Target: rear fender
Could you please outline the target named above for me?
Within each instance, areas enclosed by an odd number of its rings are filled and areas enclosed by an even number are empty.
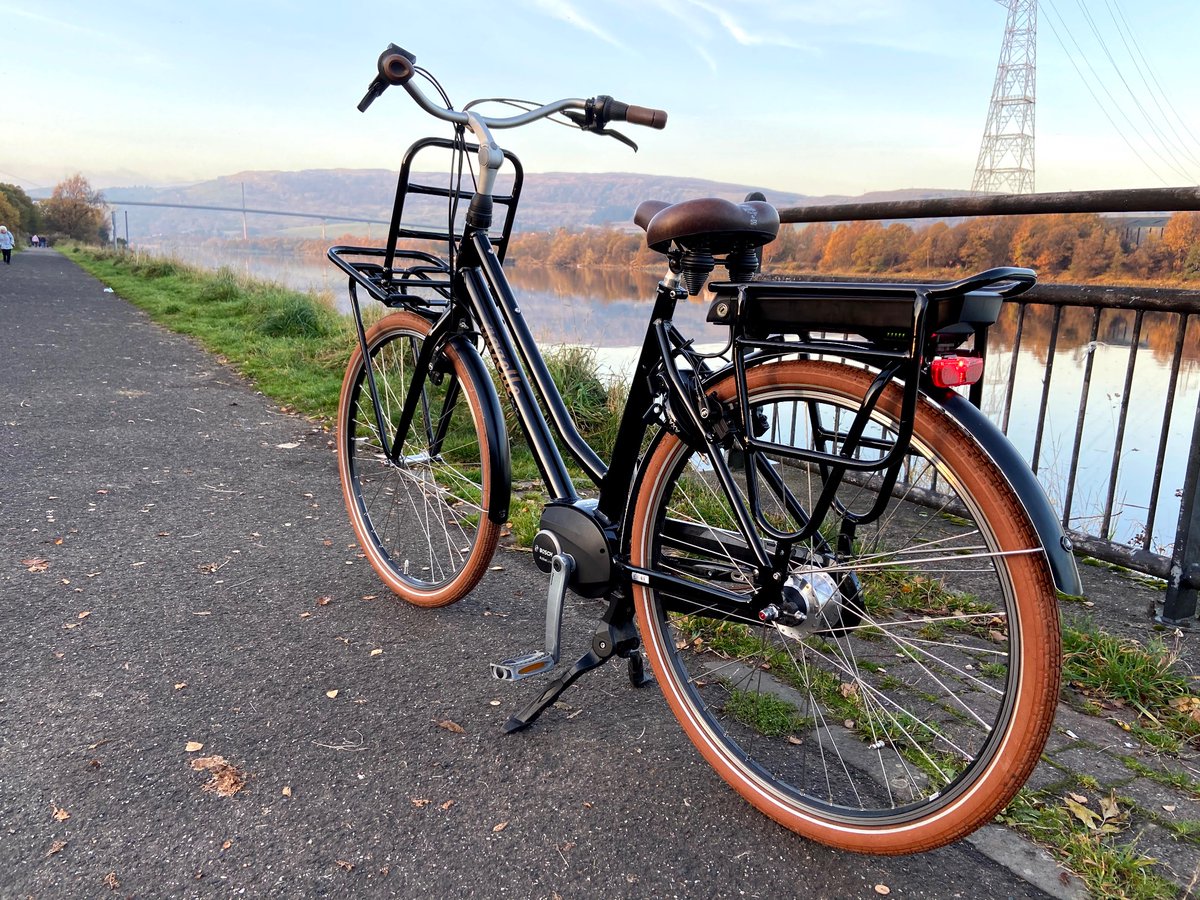
[[[1000,429],[962,395],[926,384],[924,392],[964,428],[999,468],[1025,508],[1043,546],[1058,591],[1073,596],[1081,595],[1083,591],[1072,550],[1070,538],[1065,534],[1059,519],[1043,489],[1025,461]]]

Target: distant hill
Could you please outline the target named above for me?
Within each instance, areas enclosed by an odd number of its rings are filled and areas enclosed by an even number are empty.
[[[860,197],[807,195],[773,190],[768,185],[723,183],[694,178],[620,173],[556,173],[527,174],[516,220],[517,230],[536,231],[565,227],[574,230],[590,226],[631,227],[633,211],[645,199],[677,201],[710,195],[739,201],[750,191],[761,190],[776,206],[795,206],[854,201],[898,200],[960,195],[968,192],[924,189],[869,193]],[[113,206],[120,209],[122,200],[242,208],[249,208],[312,213],[389,221],[398,173],[380,169],[323,169],[296,171],[247,171],[191,185],[165,188],[137,187],[107,187],[102,192]],[[242,222],[240,213],[128,206],[131,237],[134,241],[151,237],[191,235],[206,237],[241,233]],[[291,218],[249,215],[249,231],[254,235],[312,234],[320,223]],[[423,198],[426,206],[411,210],[410,221],[443,222],[446,215],[444,199]],[[332,234],[365,226],[330,222],[327,227]],[[445,184],[446,175],[417,175],[428,183]]]

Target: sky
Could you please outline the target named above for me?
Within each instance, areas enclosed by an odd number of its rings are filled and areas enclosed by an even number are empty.
[[[196,3],[0,0],[0,180],[41,189],[79,171],[97,188],[190,183],[242,171],[396,167],[411,140],[446,129],[418,110],[402,89],[391,89],[363,115],[355,109],[375,71],[376,58],[390,40],[409,50],[440,81],[457,107],[476,97],[506,96],[540,101],[604,94],[670,112],[664,132],[628,127],[641,150],[545,123],[503,133],[503,144],[520,156],[528,171],[627,171],[690,176],[819,195],[916,188],[969,189],[976,164],[1006,22],[1006,1],[976,0],[467,0],[318,3],[307,0],[206,0]],[[1195,35],[1200,34],[1199,0],[1042,0],[1039,15],[1036,122],[1036,187],[1040,192],[1200,184],[1200,105],[1196,99]]]

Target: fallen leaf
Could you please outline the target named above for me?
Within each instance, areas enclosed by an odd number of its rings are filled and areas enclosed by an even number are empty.
[[[174,690],[181,690],[187,687],[187,682],[179,682],[174,684]]]
[[[859,693],[857,685],[850,683],[842,683],[839,688],[839,691],[842,697],[849,700],[857,700],[859,696]]]
[[[73,629],[79,627],[80,623],[76,622],[69,622],[63,624],[63,628],[68,630]]]
[[[1118,818],[1120,816],[1120,812],[1116,797],[1115,790],[1107,797],[1101,797],[1099,801],[1101,813],[1105,821]]]
[[[438,726],[448,731],[459,734],[464,733],[464,729],[456,723],[447,719],[437,722]]]
[[[49,567],[48,561],[39,557],[33,557],[22,560],[21,563],[27,567],[27,571],[33,573],[38,573],[47,571]]]
[[[339,691],[340,690],[334,689],[326,692],[326,696],[331,699],[335,699],[338,695]]]
[[[794,735],[789,735],[787,739],[789,743],[795,745],[799,745],[803,743],[802,739]]]
[[[316,604],[320,606],[325,606],[331,604],[332,598],[328,596],[322,596],[317,598]]]
[[[85,619],[91,615],[91,611],[83,611],[78,614],[77,619]]]
[[[509,824],[507,820],[503,822],[499,823],[492,828],[492,833],[498,833],[504,830],[507,826]]]
[[[188,741],[185,746],[185,752],[196,752],[203,749],[204,744],[196,741]]]
[[[1070,812],[1078,819],[1090,830],[1096,830],[1101,819],[1101,815],[1068,797],[1065,800],[1065,805]]]
[[[203,790],[216,793],[223,797],[229,797],[241,790],[245,785],[248,776],[229,763],[220,755],[194,759],[190,765],[193,770],[209,772],[211,776],[210,781],[203,786]]]
[[[222,850],[227,850],[231,848],[232,844],[232,840],[225,840],[222,845]]]
[[[296,448],[300,446],[299,442],[287,442],[285,443],[281,443],[276,445],[277,448],[282,449],[292,449]]]
[[[290,786],[284,786],[281,792],[283,797],[292,797],[292,790]]]
[[[1068,796],[1077,803],[1086,804],[1088,803],[1088,799],[1086,796],[1078,794],[1072,792],[1068,792]]]
[[[1170,812],[1174,812],[1177,808],[1176,804],[1163,804],[1162,807],[1165,811]]]
[[[424,808],[430,804],[431,800],[426,798],[411,798],[412,805],[417,808]]]
[[[62,851],[67,845],[67,841],[63,840],[55,840],[47,851],[46,856],[54,855]]]
[[[363,595],[361,599],[365,601],[372,601],[377,599],[378,595],[370,594],[372,595]]]
[[[53,807],[53,817],[56,821],[63,822],[71,817],[70,813],[65,809],[56,807]]]
[[[299,617],[303,619],[311,617],[311,612],[305,611],[307,612],[302,612]]]
[[[885,884],[880,884],[874,885],[874,890],[877,894],[882,895],[889,895],[891,891],[889,887]]]
[[[455,803],[453,799],[445,801],[445,802],[439,806],[443,810],[447,810],[451,808]]]
[[[377,648],[370,651],[370,656],[374,657],[382,654],[384,650]]]
[[[104,884],[111,890],[115,891],[120,887],[120,883],[115,874],[115,872],[109,872],[104,879]]]
[[[340,868],[347,872],[351,871],[354,867],[354,865],[348,861],[340,859],[336,861],[336,865]]]

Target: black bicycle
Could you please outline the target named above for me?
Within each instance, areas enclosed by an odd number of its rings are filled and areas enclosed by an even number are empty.
[[[565,592],[606,601],[591,648],[505,725],[508,732],[526,727],[576,678],[615,655],[627,659],[634,684],[644,683],[643,652],[674,714],[705,759],[753,806],[798,833],[854,852],[905,853],[938,847],[987,822],[1008,802],[1034,768],[1051,726],[1059,689],[1060,647],[1055,589],[1079,594],[1077,572],[1059,523],[1028,467],[958,387],[980,384],[987,333],[1005,300],[1035,283],[1030,270],[1000,267],[950,284],[817,283],[773,280],[759,273],[762,249],[779,231],[779,215],[763,198],[642,203],[634,218],[670,269],[658,288],[609,463],[581,437],[549,373],[502,268],[524,177],[517,158],[494,143],[493,131],[549,118],[631,143],[609,125],[622,121],[661,129],[667,114],[600,96],[541,105],[511,101],[507,116],[484,116],[474,103],[458,111],[411,54],[391,44],[359,109],[398,84],[429,114],[454,126],[452,137],[419,140],[404,157],[386,247],[332,247],[329,258],[347,273],[359,344],[346,369],[338,416],[338,467],[351,523],[373,568],[392,590],[414,605],[437,607],[461,599],[484,575],[508,517],[511,475],[505,419],[492,375],[512,405],[548,493],[532,557],[549,578],[545,649],[492,665],[493,676],[514,681],[555,668]],[[729,277],[712,285],[708,319],[728,334],[722,349],[704,353],[671,323],[677,302],[699,294],[718,265]],[[389,310],[367,327],[359,291]],[[436,156],[446,182],[419,175]],[[413,80],[418,74],[438,90],[436,103]],[[580,493],[572,471],[592,483]]]

